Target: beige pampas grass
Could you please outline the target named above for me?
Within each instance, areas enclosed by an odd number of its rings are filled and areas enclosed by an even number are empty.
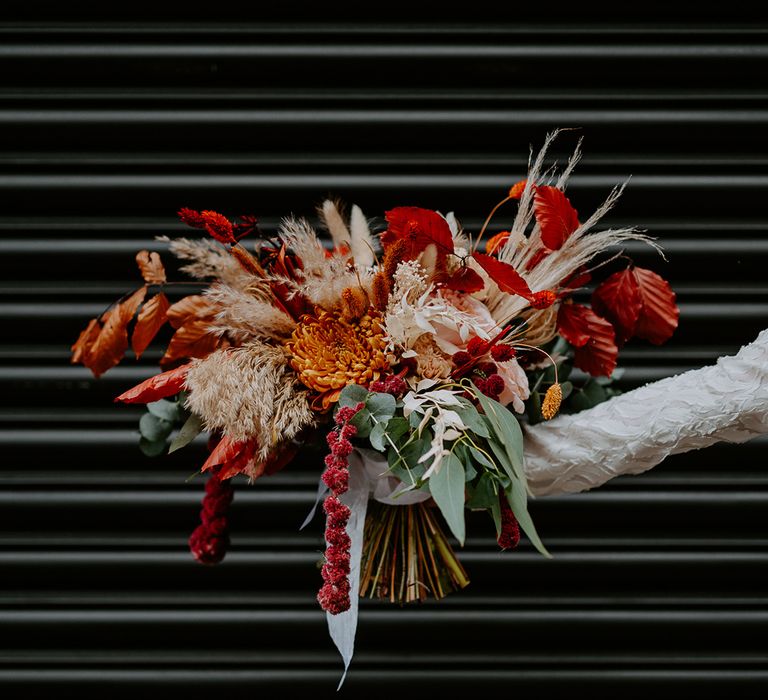
[[[248,285],[253,278],[221,245],[210,239],[193,240],[186,238],[171,239],[167,236],[157,236],[156,240],[167,243],[173,254],[179,259],[193,261],[179,269],[195,279],[205,280],[213,278],[239,289]]]
[[[305,428],[314,424],[315,416],[310,407],[306,390],[297,389],[295,373],[288,367],[283,349],[254,340],[236,348],[217,351],[201,360],[194,360],[186,380],[186,386],[189,391],[186,401],[186,407],[202,417],[207,430],[218,430],[238,441],[255,438],[258,444],[257,459],[264,460],[272,453],[279,443],[290,440]]]
[[[232,340],[239,343],[254,339],[269,339],[281,341],[288,339],[296,325],[294,320],[275,305],[266,281],[261,280],[252,284],[245,291],[221,284],[214,284],[205,291],[204,295],[216,304],[219,309],[211,325],[212,330],[221,335],[226,335]]]

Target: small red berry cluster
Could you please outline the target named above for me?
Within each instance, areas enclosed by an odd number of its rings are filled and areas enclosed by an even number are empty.
[[[191,553],[198,562],[209,565],[216,564],[222,561],[225,556],[229,543],[227,511],[233,499],[234,491],[229,479],[219,479],[218,470],[212,472],[205,486],[205,493],[200,514],[201,522],[188,539]]]
[[[399,375],[392,375],[383,379],[377,380],[370,384],[369,388],[370,392],[387,393],[397,397],[401,396],[406,391],[407,387],[406,383]]]
[[[502,492],[500,495],[501,521],[501,531],[497,539],[499,546],[504,550],[517,548],[520,540],[520,531],[518,522],[505,496]]]
[[[349,472],[348,457],[354,449],[350,439],[356,435],[357,429],[349,422],[365,404],[360,403],[353,407],[343,407],[338,410],[335,417],[336,426],[326,437],[331,452],[325,458],[326,468],[322,476],[323,481],[332,492],[324,499],[323,508],[326,515],[325,539],[327,544],[325,554],[325,561],[321,571],[324,582],[318,593],[317,598],[323,610],[335,615],[348,610],[350,606],[350,586],[349,582],[351,541],[346,529],[351,512],[338,498],[349,489]]]
[[[504,389],[504,381],[498,373],[498,367],[494,362],[481,359],[490,352],[491,357],[497,362],[507,361],[515,357],[516,351],[512,346],[505,344],[493,344],[478,337],[473,337],[468,343],[466,351],[460,351],[454,354],[452,358],[456,369],[454,375],[459,377],[466,376],[471,379],[480,392],[492,398],[497,398]]]

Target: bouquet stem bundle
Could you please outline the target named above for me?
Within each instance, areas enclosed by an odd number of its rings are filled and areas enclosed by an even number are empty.
[[[424,600],[431,595],[437,600],[469,584],[467,573],[458,559],[430,507],[422,503],[405,506],[393,506],[371,501],[366,519],[361,571],[360,595],[385,599],[402,604]]]

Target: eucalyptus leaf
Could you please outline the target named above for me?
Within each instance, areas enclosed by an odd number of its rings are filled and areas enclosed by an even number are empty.
[[[472,446],[469,446],[469,451],[474,460],[489,470],[494,471],[496,470],[496,465],[482,452],[478,449]]]
[[[365,402],[369,393],[367,389],[357,384],[347,384],[342,390],[339,397],[338,407],[353,407],[362,402]]]
[[[506,451],[515,474],[528,491],[528,488],[524,470],[523,440],[522,431],[518,421],[511,412],[498,402],[485,396],[472,384],[472,389],[482,406],[489,424],[493,427],[499,442]]]
[[[370,414],[365,408],[362,408],[353,416],[349,423],[357,429],[356,437],[363,438],[367,438],[371,431],[373,425]]]
[[[472,496],[467,503],[467,507],[471,509],[487,509],[498,503],[499,498],[494,486],[494,480],[490,473],[487,472],[481,475],[475,486]]]
[[[143,437],[140,437],[139,446],[142,452],[147,456],[152,457],[156,457],[164,453],[166,448],[166,443],[165,439],[162,439],[154,441],[150,441]]]
[[[452,453],[445,456],[438,472],[433,474],[429,479],[429,487],[431,494],[453,534],[463,546],[465,538],[465,521],[464,517],[465,491],[465,479],[464,468],[460,461]]]
[[[462,400],[462,406],[453,408],[454,411],[458,414],[462,421],[467,427],[469,431],[481,437],[489,437],[488,429],[477,410],[470,402]]]
[[[461,461],[464,466],[465,472],[465,481],[472,481],[476,477],[478,473],[476,469],[470,461]]]
[[[139,429],[141,436],[151,443],[159,440],[164,441],[172,431],[173,425],[171,422],[162,419],[151,413],[146,413],[141,416],[139,423]]]
[[[203,431],[203,422],[201,417],[196,414],[192,413],[186,421],[172,442],[169,449],[169,454],[187,445],[195,439]]]
[[[562,399],[563,400],[567,399],[573,391],[573,384],[569,381],[565,381],[561,383]]]
[[[547,558],[553,558],[544,546],[537,532],[531,517],[527,509],[527,496],[525,491],[519,483],[513,481],[510,488],[506,493],[508,502],[520,526],[538,551]]]
[[[387,423],[386,430],[387,433],[393,443],[398,444],[399,440],[405,435],[410,432],[410,426],[408,420],[400,416],[395,416]]]
[[[374,425],[369,434],[369,440],[373,448],[379,451],[384,451],[388,444],[385,436],[386,434],[386,423],[381,422]]]
[[[392,395],[383,393],[371,393],[367,399],[365,407],[376,421],[386,423],[394,416],[396,408],[396,400]]]
[[[497,537],[501,534],[501,507],[498,498],[489,506],[489,512],[490,512],[496,529]]]
[[[153,402],[147,403],[147,410],[153,415],[163,420],[173,423],[179,418],[179,405],[175,402],[170,401],[163,399]]]

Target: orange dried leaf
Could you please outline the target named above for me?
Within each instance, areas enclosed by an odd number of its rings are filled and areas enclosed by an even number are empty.
[[[80,363],[85,364],[85,358],[87,358],[90,348],[98,336],[101,330],[98,317],[90,320],[86,328],[80,334],[77,340],[71,347],[72,352],[71,363],[75,364]]]
[[[76,352],[85,366],[89,368],[97,378],[119,363],[128,347],[128,338],[127,327],[146,295],[147,287],[142,287],[131,295],[128,299],[114,306],[102,315],[97,322],[102,326],[98,335],[94,335],[93,327],[89,325],[90,342],[87,346],[83,343]]]
[[[141,250],[136,256],[136,261],[143,278],[149,284],[165,284],[167,280],[165,270],[158,253],[145,250]]]
[[[170,304],[165,294],[161,293],[151,298],[142,308],[132,335],[132,347],[137,359],[138,359],[167,320],[167,312]]]
[[[187,374],[191,366],[191,362],[169,371],[153,376],[118,396],[115,400],[127,403],[149,403],[176,394],[183,389]]]
[[[167,311],[167,317],[171,325],[177,329],[188,320],[210,316],[215,312],[215,306],[202,295],[191,295],[183,298],[169,307]]]
[[[222,342],[221,338],[209,330],[211,317],[200,319],[193,319],[179,327],[174,334],[163,357],[160,362],[161,366],[165,366],[180,359],[195,358],[204,358],[219,347]]]

